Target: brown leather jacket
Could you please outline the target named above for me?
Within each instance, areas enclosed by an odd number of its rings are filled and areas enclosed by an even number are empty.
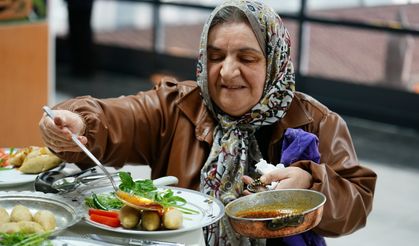
[[[102,162],[115,166],[121,166],[125,163],[138,163],[150,165],[152,169],[152,178],[168,175],[178,176],[179,186],[194,189],[199,187],[201,168],[208,156],[213,139],[214,120],[201,100],[200,91],[194,81],[177,82],[167,81],[157,86],[154,90],[139,93],[135,95],[109,99],[96,99],[88,96],[69,100],[57,105],[55,109],[67,109],[81,114],[87,124],[85,135],[88,137],[88,147]],[[312,189],[322,192],[327,197],[322,220],[315,230],[323,236],[337,236],[350,233],[364,226],[368,215],[371,210],[376,179],[376,173],[359,165],[349,132],[343,119],[310,96],[297,92],[289,110],[284,118],[275,127],[268,146],[268,161],[275,163],[280,153],[279,143],[285,128],[301,128],[318,136],[321,159],[320,165],[309,161],[299,161],[293,164],[310,172],[313,177]],[[83,153],[61,153],[60,157],[70,162],[86,163],[90,162]]]

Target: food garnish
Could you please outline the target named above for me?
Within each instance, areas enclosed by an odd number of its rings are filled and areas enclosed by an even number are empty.
[[[124,204],[117,198],[116,197],[114,193],[112,193],[114,192],[106,194],[106,193],[101,194],[97,194],[93,193],[92,196],[88,197],[85,198],[85,203],[89,208],[93,208],[105,210],[117,210],[121,208]]]
[[[39,245],[46,246],[53,246],[52,241],[48,240],[49,236],[50,238],[51,232],[28,234],[17,232],[15,233],[0,233],[0,245],[3,246],[41,246]]]

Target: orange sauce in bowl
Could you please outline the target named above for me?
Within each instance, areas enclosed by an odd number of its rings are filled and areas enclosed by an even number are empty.
[[[279,210],[242,210],[244,211],[239,211],[236,215],[237,217],[246,218],[271,218],[288,215],[291,213],[281,211]]]

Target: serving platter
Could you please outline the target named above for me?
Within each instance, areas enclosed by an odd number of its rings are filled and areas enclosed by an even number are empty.
[[[181,233],[201,228],[216,222],[222,217],[224,216],[224,205],[217,199],[197,191],[182,188],[163,186],[158,188],[160,190],[171,189],[174,193],[174,194],[183,198],[187,201],[185,208],[192,209],[198,212],[197,214],[183,214],[183,225],[181,228],[173,230],[167,230],[147,231],[143,230],[127,229],[120,227],[115,228],[92,221],[89,219],[88,208],[86,207],[84,219],[85,219],[86,223],[98,228],[109,231],[129,234],[144,235],[160,235]],[[114,191],[111,187],[99,189],[90,191],[99,194],[105,193],[108,194]],[[88,194],[89,197],[92,193]]]
[[[40,210],[47,210],[53,213],[56,219],[57,226],[53,233],[53,235],[58,233],[63,230],[75,224],[81,220],[83,216],[83,212],[82,205],[76,201],[67,200],[60,196],[53,194],[47,194],[40,192],[20,191],[22,192],[12,191],[0,191],[0,207],[5,209],[10,214],[12,213],[13,207],[20,204],[28,208],[32,214],[33,214]]]

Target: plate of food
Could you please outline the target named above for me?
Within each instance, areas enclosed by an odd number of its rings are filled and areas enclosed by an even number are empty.
[[[29,183],[34,181],[39,173],[40,173],[58,166],[62,161],[45,147],[30,146],[32,147],[23,148],[18,150],[13,148],[0,149],[0,187],[10,187]]]
[[[0,192],[0,233],[5,233],[9,234],[14,233],[23,233],[27,234],[36,233],[50,233],[50,235],[54,235],[75,224],[82,219],[83,215],[80,208],[81,204],[76,201],[67,200],[60,196],[53,194],[47,194],[40,192],[34,192],[24,191],[20,192],[12,191]]]
[[[197,191],[182,188],[165,186],[155,187],[151,180],[142,180],[132,181],[132,179],[127,182],[124,172],[120,172],[121,183],[119,187],[126,190],[126,183],[131,184],[136,190],[133,194],[137,195],[141,194],[142,200],[148,200],[151,210],[138,210],[126,205],[117,198],[113,187],[106,187],[90,191],[85,198],[85,219],[86,223],[98,228],[110,231],[131,234],[141,235],[174,234],[189,231],[201,228],[216,222],[224,215],[224,206],[219,200]],[[154,209],[156,206],[161,205],[160,209]]]

